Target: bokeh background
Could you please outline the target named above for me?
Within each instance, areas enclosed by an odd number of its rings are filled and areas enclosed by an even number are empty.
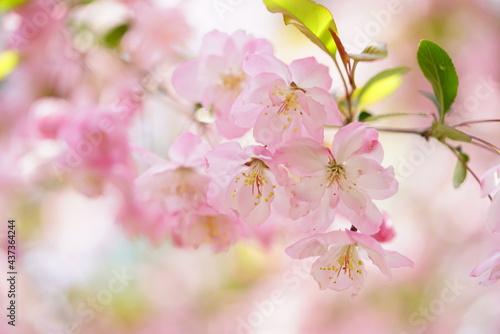
[[[0,333],[23,333],[60,334],[64,333],[205,334],[306,334],[341,333],[392,334],[415,333],[500,334],[500,285],[484,288],[468,275],[474,266],[500,245],[500,238],[489,234],[484,223],[489,201],[481,197],[478,185],[470,175],[460,189],[454,191],[451,179],[456,158],[444,147],[414,135],[380,133],[386,155],[384,165],[394,165],[401,189],[396,196],[379,204],[391,217],[398,236],[385,247],[401,252],[416,262],[414,268],[395,269],[389,281],[373,266],[359,296],[351,302],[349,292],[322,291],[309,274],[311,262],[290,259],[282,250],[293,241],[278,237],[269,248],[248,240],[233,245],[227,252],[214,254],[208,245],[195,249],[176,249],[169,240],[153,245],[145,237],[127,235],[115,219],[119,208],[116,191],[105,188],[99,196],[88,196],[82,184],[62,181],[46,170],[59,148],[35,135],[32,122],[41,102],[52,109],[46,98],[64,98],[74,107],[85,105],[109,106],[131,82],[139,82],[143,92],[143,105],[130,121],[128,137],[131,143],[142,145],[164,157],[171,143],[180,133],[193,127],[193,120],[185,116],[186,103],[174,95],[169,79],[175,65],[197,56],[203,34],[216,29],[229,33],[241,29],[272,42],[277,56],[285,62],[312,55],[331,68],[334,92],[341,93],[342,85],[328,57],[292,27],[284,27],[281,16],[268,13],[260,0],[192,0],[176,1],[104,0],[52,3],[34,0],[1,15],[0,45],[4,51],[13,47],[12,34],[26,19],[33,18],[44,3],[50,5],[52,15],[26,43],[19,46],[21,58],[16,70],[0,82],[0,204],[1,220]],[[441,45],[453,57],[460,80],[459,94],[449,123],[475,119],[500,118],[500,2],[496,0],[372,0],[338,1],[321,1],[333,14],[348,52],[360,52],[369,41],[387,42],[389,53],[388,59],[358,66],[358,83],[362,83],[382,69],[394,66],[412,67],[394,96],[369,108],[373,114],[401,112],[430,113],[433,107],[417,90],[431,90],[419,71],[415,56],[419,39],[429,39]],[[17,220],[18,275],[17,327],[6,326],[6,234],[8,217]],[[135,61],[121,57],[98,39],[111,29],[130,20],[134,22],[121,41]],[[463,146],[471,158],[471,166],[480,175],[500,161],[497,155],[473,146]],[[500,145],[499,124],[483,124],[467,128],[468,132]],[[425,128],[428,118],[403,118],[377,122],[376,127]],[[138,174],[146,167],[136,160]]]

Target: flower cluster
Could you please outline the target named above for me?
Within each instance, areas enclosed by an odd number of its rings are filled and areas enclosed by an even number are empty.
[[[200,162],[198,174],[189,174],[190,179],[201,178],[191,185],[177,186],[184,178],[176,171],[175,182],[161,179],[158,172],[149,171],[138,179],[139,184],[150,179],[150,189],[174,184],[185,192],[162,191],[157,200],[165,200],[165,196],[173,193],[179,203],[185,197],[191,207],[196,206],[196,198],[202,198],[202,206],[219,214],[211,220],[213,226],[219,224],[225,228],[240,226],[260,227],[287,221],[301,240],[289,247],[287,253],[294,258],[321,255],[312,270],[313,277],[320,283],[320,287],[341,290],[354,286],[353,296],[357,293],[366,274],[357,250],[366,249],[369,257],[389,276],[389,267],[412,266],[412,262],[398,253],[383,250],[377,240],[384,241],[391,239],[392,229],[385,224],[386,218],[372,201],[386,199],[394,195],[398,188],[393,167],[382,167],[383,151],[376,130],[360,122],[344,123],[336,101],[329,92],[332,82],[327,67],[310,58],[295,60],[288,66],[274,56],[269,43],[238,31],[230,36],[215,30],[204,37],[199,58],[180,65],[173,74],[173,84],[180,96],[210,112],[219,135],[210,148],[185,145],[184,149],[203,154],[205,166]],[[178,222],[171,229],[174,236],[186,229],[185,225],[205,224],[200,220],[198,223]],[[337,128],[332,144],[324,142],[326,127]],[[223,249],[228,239],[206,238],[217,249]],[[343,230],[342,224],[334,224],[338,215],[351,222],[351,230]],[[243,227],[230,232],[232,242],[242,235]],[[207,186],[205,192],[186,190],[194,188],[194,184]],[[330,284],[324,279],[329,276],[338,278]],[[182,164],[182,172],[187,174],[188,166]],[[335,273],[322,272],[333,268],[337,269]],[[312,249],[317,245],[321,245],[321,249]]]

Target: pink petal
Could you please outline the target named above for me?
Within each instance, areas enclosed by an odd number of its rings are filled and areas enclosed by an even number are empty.
[[[291,83],[291,74],[288,68],[282,61],[270,54],[266,53],[256,53],[252,54],[247,54],[243,62],[243,68],[246,73],[252,77],[262,73],[273,73],[284,79],[287,83]]]
[[[329,149],[320,145],[312,139],[305,138],[301,139],[293,139],[289,141],[276,151],[275,159],[280,163],[285,164],[290,171],[296,175],[301,176],[312,176],[320,172],[323,172],[331,158],[331,153]]]
[[[340,112],[338,108],[337,102],[335,100],[329,92],[320,88],[314,87],[307,90],[307,95],[312,99],[316,101],[321,104],[326,115],[325,125],[342,125]]]
[[[299,223],[302,231],[306,233],[320,233],[324,232],[333,224],[335,217],[335,211],[329,206],[330,197],[327,193],[322,199],[318,207],[313,210],[308,214],[300,219]],[[292,211],[290,217],[292,217]]]
[[[358,243],[367,251],[368,255],[374,264],[388,277],[392,277],[391,270],[386,258],[386,254],[384,250],[377,241],[368,235],[362,234],[363,233],[348,231],[348,230],[344,232],[346,232],[354,241]]]
[[[500,248],[499,250],[495,250],[490,257],[489,257],[474,268],[470,274],[471,277],[477,277],[494,268],[500,266]]]
[[[386,260],[390,267],[393,268],[407,267],[411,267],[415,266],[413,261],[397,252],[389,250],[385,250]]]
[[[302,259],[313,256],[319,256],[326,253],[328,250],[329,244],[325,243],[318,239],[318,235],[313,235],[298,241],[285,249],[285,253],[292,258],[297,259]]]
[[[341,207],[343,212],[353,225],[363,233],[369,234],[373,234],[379,231],[380,225],[382,222],[382,216],[379,210],[369,198],[355,188],[353,188],[347,191],[339,191]]]
[[[332,81],[329,75],[329,71],[327,67],[318,63],[314,57],[309,57],[307,58],[300,59],[293,61],[290,65],[290,71],[292,75],[293,80],[297,85],[299,87],[307,90],[308,88],[317,87],[321,88],[327,91],[330,89]]]
[[[494,190],[499,188],[500,186],[500,165],[497,165],[486,172],[481,179],[481,184],[482,196],[485,197],[489,194],[491,194]]]
[[[351,179],[355,179],[356,186],[364,190],[370,198],[379,200],[388,198],[394,195],[398,189],[398,184],[395,178],[393,167],[384,168],[376,161],[360,156],[355,156],[346,163],[346,166],[349,170],[349,176]]]
[[[500,192],[498,192],[494,197],[492,202],[490,205],[487,217],[487,219],[486,223],[489,229],[492,233],[500,233]]]
[[[174,161],[181,163],[184,167],[205,166],[205,160],[204,155],[210,148],[206,142],[202,140],[202,138],[190,132],[187,132],[177,138],[170,148],[169,153],[170,158]]]
[[[362,154],[366,155],[380,163],[383,158],[383,152],[378,141],[378,132],[372,128],[367,128],[364,123],[354,122],[342,127],[335,135],[332,146],[332,152],[338,164],[346,161],[354,155]]]
[[[203,79],[200,79],[200,65],[198,60],[192,60],[184,63],[177,67],[172,76],[172,83],[175,89],[180,96],[192,102],[201,102],[202,97],[204,88],[202,85],[192,83],[197,82]]]

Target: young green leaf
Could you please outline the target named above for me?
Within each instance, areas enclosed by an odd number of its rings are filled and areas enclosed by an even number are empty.
[[[447,53],[439,45],[427,40],[422,40],[419,45],[417,55],[418,64],[427,80],[431,83],[437,101],[438,101],[440,118],[442,122],[445,115],[449,110],[456,97],[458,89],[458,77],[453,62]]]
[[[368,119],[372,117],[372,114],[366,111],[361,111],[359,115],[358,116],[358,121],[360,122],[364,122]]]
[[[469,156],[467,154],[463,153],[460,147],[457,148],[458,157],[453,176],[453,182],[454,188],[459,188],[460,186],[464,181],[466,177],[467,171],[466,164],[467,164],[469,160]]]
[[[387,49],[387,47],[385,43],[375,43],[368,45],[361,53],[357,54],[349,54],[350,58],[356,61],[373,61],[385,58],[388,54]]]
[[[402,82],[402,74],[410,69],[406,67],[398,67],[396,68],[388,69],[381,72],[372,77],[363,87],[355,92],[354,97],[356,103],[360,106],[368,106],[385,98],[394,92],[399,87]]]
[[[336,44],[329,30],[330,28],[337,34],[337,27],[329,10],[323,6],[309,0],[264,0],[264,2],[270,12],[283,14],[284,21],[286,25],[292,24],[298,28],[304,35],[326,52],[333,58],[337,49]]]
[[[115,27],[109,31],[104,35],[103,40],[104,44],[109,48],[114,49],[118,47],[124,35],[128,30],[129,28],[129,23],[124,23],[126,24],[122,24]]]

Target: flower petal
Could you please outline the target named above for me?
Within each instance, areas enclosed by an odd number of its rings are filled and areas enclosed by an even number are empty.
[[[331,157],[331,153],[329,149],[308,138],[303,138],[301,139],[293,139],[287,142],[280,148],[276,152],[275,158],[279,163],[283,163],[291,172],[298,176],[313,176],[320,172],[323,172]]]
[[[321,88],[327,91],[331,88],[332,79],[330,78],[329,73],[328,67],[324,65],[318,63],[314,57],[309,57],[307,58],[300,59],[293,61],[290,65],[290,71],[292,75],[293,82],[299,87],[307,90],[308,88],[317,87]]]
[[[202,138],[190,132],[186,132],[179,137],[175,141],[170,148],[169,153],[171,160],[181,163],[184,167],[205,166],[205,160],[204,155],[210,148],[206,142],[202,140]]]

